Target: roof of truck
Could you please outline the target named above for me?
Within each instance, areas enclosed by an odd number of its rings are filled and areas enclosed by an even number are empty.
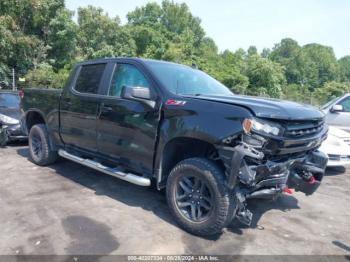
[[[136,61],[144,64],[151,63],[158,63],[171,64],[175,64],[180,65],[177,63],[162,60],[148,59],[144,58],[132,57],[110,57],[108,58],[102,58],[90,60],[88,60],[77,63],[77,65],[81,65],[93,63],[103,63],[112,61],[116,61],[120,60],[125,61]]]
[[[11,90],[1,89],[0,92],[2,94],[6,93],[11,94],[18,94],[19,90],[15,91]]]

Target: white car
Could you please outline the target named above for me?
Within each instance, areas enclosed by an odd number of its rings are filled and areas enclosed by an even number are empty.
[[[326,115],[326,121],[328,125],[337,127],[348,132],[350,132],[350,93],[348,93],[340,97],[336,98],[322,106],[321,109]]]
[[[333,126],[329,126],[329,130],[328,137],[322,144],[319,150],[327,155],[329,159],[328,160],[327,166],[331,167],[336,166],[341,166],[350,165],[350,133],[342,130]]]

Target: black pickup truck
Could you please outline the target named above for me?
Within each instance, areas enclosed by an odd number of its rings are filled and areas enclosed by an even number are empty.
[[[102,172],[141,186],[149,186],[154,182],[159,190],[165,188],[167,201],[174,218],[183,229],[198,235],[208,235],[218,233],[235,218],[249,225],[253,215],[247,207],[246,199],[261,198],[274,198],[293,189],[311,195],[318,187],[322,179],[327,161],[327,157],[317,150],[327,135],[328,128],[324,121],[324,114],[311,107],[292,102],[235,95],[228,88],[198,69],[174,63],[134,58],[112,58],[84,62],[75,65],[64,89],[60,90],[26,89],[24,93],[23,107],[25,111],[23,118],[29,137],[30,158],[38,165],[50,165],[60,156]]]

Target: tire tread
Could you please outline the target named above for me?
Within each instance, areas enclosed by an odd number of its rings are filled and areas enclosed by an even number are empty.
[[[30,157],[33,162],[38,165],[42,166],[46,166],[52,164],[57,160],[58,156],[57,151],[52,150],[50,143],[50,140],[46,125],[44,124],[36,124],[38,125],[34,125],[30,130],[29,136],[29,140],[32,133],[33,135],[33,132],[37,132],[41,139],[43,153],[43,157],[40,159],[35,159],[31,150],[30,148],[29,152],[30,150]]]

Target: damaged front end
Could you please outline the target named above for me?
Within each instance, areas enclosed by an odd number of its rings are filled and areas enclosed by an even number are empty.
[[[235,196],[237,203],[237,210],[236,217],[245,224],[250,225],[252,218],[252,214],[246,207],[246,200],[259,198],[270,199],[274,199],[284,192],[291,193],[293,189],[309,195],[313,194],[319,186],[323,177],[327,162],[327,156],[321,152],[317,150],[320,145],[327,135],[327,126],[321,121],[308,122],[288,124],[284,123],[280,124],[283,128],[283,132],[276,131],[274,135],[255,132],[247,125],[243,122],[243,129],[248,128],[243,134],[223,139],[223,144],[218,147],[219,155],[223,161],[225,166],[227,179],[227,186],[231,189]],[[289,130],[295,131],[289,136]]]

